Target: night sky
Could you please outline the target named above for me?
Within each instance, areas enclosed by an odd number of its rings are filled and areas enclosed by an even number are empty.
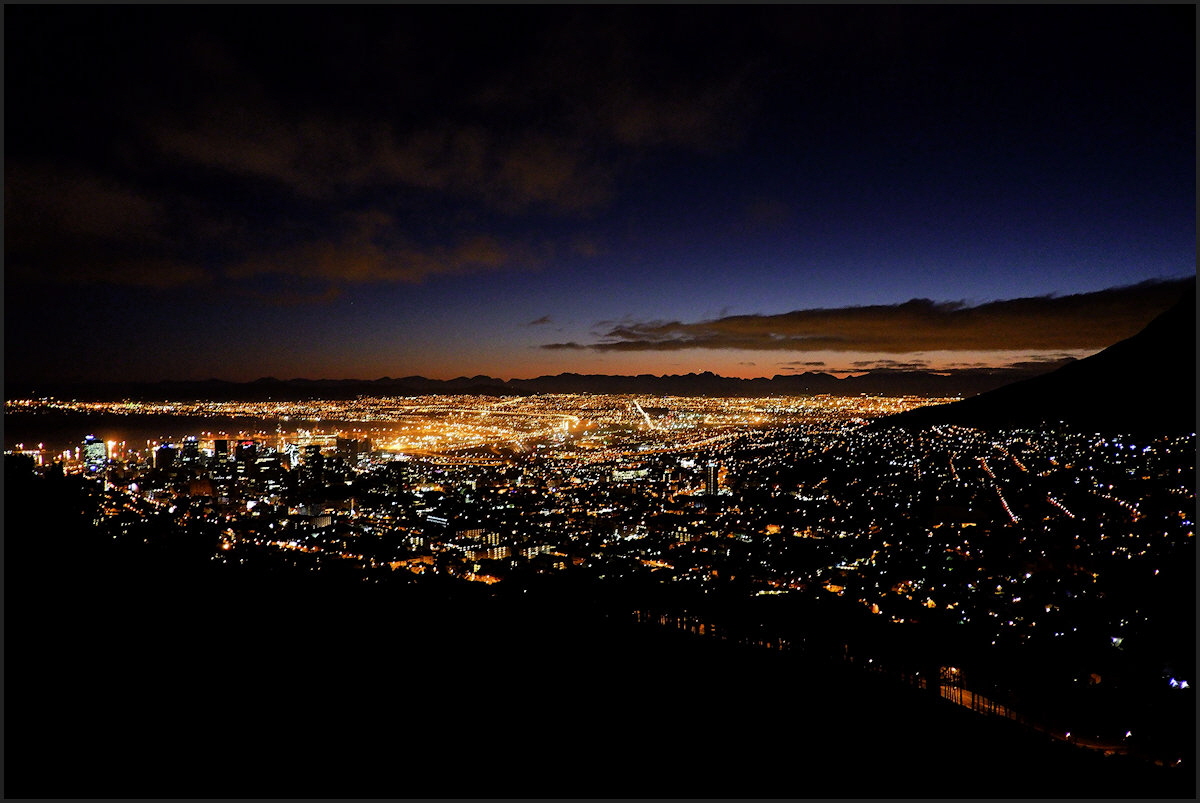
[[[1178,279],[1195,275],[1195,6],[846,6],[842,7],[156,6],[26,6],[5,7],[5,381],[426,377],[715,372],[729,376],[1048,363],[1091,354],[1136,331],[1178,296]]]

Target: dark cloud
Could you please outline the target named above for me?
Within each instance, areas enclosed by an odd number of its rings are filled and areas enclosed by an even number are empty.
[[[613,196],[612,175],[604,165],[586,160],[587,149],[576,139],[533,131],[502,134],[479,125],[443,123],[402,131],[390,122],[326,117],[310,111],[302,117],[291,117],[267,104],[221,102],[212,104],[193,121],[172,121],[155,126],[151,137],[164,155],[177,162],[218,170],[230,176],[266,180],[299,197],[335,201],[366,190],[397,189],[429,192],[455,199],[475,202],[502,213],[515,214],[531,210],[576,213],[602,206]]]
[[[742,85],[741,77],[734,75],[712,85],[692,87],[692,91],[667,90],[656,92],[637,93],[626,91],[613,93],[608,99],[607,108],[602,108],[602,116],[616,140],[622,145],[637,146],[683,145],[701,151],[715,150],[723,145],[723,135],[728,133]],[[625,84],[623,90],[638,84]]]
[[[855,362],[849,367],[830,369],[829,373],[840,374],[865,375],[910,374],[915,372],[929,373],[966,380],[989,379],[1011,383],[1050,372],[1072,361],[1069,359],[1060,361],[1033,361],[996,365],[976,364],[968,367],[958,366],[939,367],[935,369],[920,363],[904,363],[896,361],[877,361],[884,364],[873,365],[867,362]],[[790,366],[782,370],[797,371],[796,367]]]
[[[1076,357],[1064,355],[1048,356],[1044,358],[1013,362],[1003,367],[1019,370],[1051,370],[1073,362],[1078,361]]]
[[[679,15],[566,9],[528,13],[528,25],[513,25],[511,10],[478,9],[469,31],[455,14],[428,9],[420,13],[298,11],[286,21],[268,13],[239,15],[232,29],[225,21],[194,19],[188,34],[169,41],[147,34],[182,19],[164,11],[136,18],[117,9],[38,18],[39,36],[60,35],[55,22],[71,22],[69,34],[90,49],[89,27],[100,24],[118,31],[111,53],[90,69],[27,49],[34,66],[15,87],[31,98],[64,98],[13,124],[6,182],[7,262],[14,275],[30,281],[60,280],[158,287],[184,286],[220,277],[240,283],[258,276],[292,277],[295,298],[325,298],[326,289],[310,292],[302,282],[403,282],[526,266],[553,252],[594,258],[603,251],[596,235],[558,232],[533,245],[513,245],[511,227],[546,217],[585,219],[607,208],[649,153],[667,148],[702,154],[733,143],[757,96],[743,55],[725,57],[713,45],[726,36],[720,14],[695,14],[685,47],[662,51],[662,34],[677,27]],[[390,215],[391,232],[366,235],[338,220],[346,209],[367,209]],[[68,125],[103,113],[105,119],[86,137],[65,137]],[[487,20],[502,24],[510,40],[499,50]],[[60,156],[75,151],[89,171],[71,171]],[[312,59],[315,44],[341,54],[336,59]],[[148,68],[158,71],[154,81],[137,81]]]
[[[18,164],[7,165],[5,180],[5,212],[6,234],[10,245],[31,245],[44,246],[50,241],[65,237],[101,240],[120,240],[133,237],[157,239],[166,216],[159,204],[134,188],[124,185],[118,180],[94,172],[44,164]]]
[[[447,57],[465,48],[495,46],[481,30],[464,33],[456,19],[430,12],[411,22],[424,38],[401,35],[394,57],[376,55],[372,75],[352,74],[349,65],[328,65],[333,76],[280,73],[257,47],[225,48],[200,35],[187,53],[195,73],[210,78],[212,89],[195,80],[190,102],[165,106],[148,126],[147,137],[166,159],[239,177],[267,180],[300,197],[332,200],[369,189],[425,191],[511,215],[532,211],[576,215],[603,208],[615,197],[620,177],[634,170],[645,152],[666,147],[704,153],[730,145],[747,119],[756,94],[749,77],[754,72],[743,56],[722,60],[718,45],[727,35],[717,15],[687,32],[696,38],[685,52],[663,53],[661,36],[671,29],[678,39],[678,15],[568,10],[533,15],[512,50],[495,59]],[[391,15],[362,16],[359,34],[376,43],[388,34],[369,27],[404,29]],[[346,106],[336,76],[355,82],[355,105]],[[281,58],[301,46],[273,39],[269,52]],[[480,9],[475,18],[511,25],[510,15]]]
[[[850,363],[855,370],[897,370],[901,371],[924,370],[928,368],[928,361],[922,360],[900,361],[888,359],[856,361]]]
[[[542,17],[523,60],[492,72],[474,98],[479,107],[525,113],[547,127],[571,132],[600,156],[617,161],[646,150],[667,147],[708,153],[735,144],[755,109],[762,88],[752,77],[766,59],[745,57],[748,50],[735,46],[740,35],[761,40],[768,34],[751,24],[731,31],[729,11],[696,8],[684,17],[669,11],[645,9],[591,8],[562,10]],[[741,23],[750,21],[749,14],[737,14]]]
[[[325,175],[323,167],[331,161],[346,159],[345,146],[334,131],[323,130],[313,122],[290,124],[276,117],[272,111],[247,104],[209,105],[199,116],[199,122],[176,121],[152,130],[151,134],[160,151],[175,162],[220,171],[235,177],[247,177],[273,180],[305,196],[324,196],[337,177]]]
[[[801,310],[775,315],[738,315],[694,323],[668,322],[624,323],[607,331],[601,341],[586,346],[597,351],[665,351],[685,349],[721,349],[903,353],[930,351],[1035,350],[1097,350],[1134,334],[1178,299],[1188,280],[1146,282],[1084,294],[1019,298],[970,306],[963,302],[938,302],[916,298],[902,304]]]
[[[214,279],[213,274],[202,267],[170,259],[142,258],[121,259],[105,258],[95,258],[66,265],[55,276],[60,282],[77,283],[107,284],[158,289],[167,289],[211,283]]]
[[[7,167],[5,186],[6,269],[11,277],[53,283],[105,284],[167,288],[211,280],[210,270],[175,256],[170,232],[172,223],[167,207],[157,199],[121,181],[89,171],[35,163],[14,163]]]
[[[215,215],[193,196],[164,196],[94,172],[47,165],[15,163],[9,167],[5,193],[6,261],[10,276],[28,282],[100,284],[164,289],[212,282],[217,277],[241,283],[237,289],[253,297],[259,292],[244,281],[268,275],[287,285],[266,295],[263,300],[292,304],[330,300],[338,295],[330,287],[363,282],[416,283],[435,277],[536,266],[544,260],[549,248],[523,245],[478,232],[443,233],[436,244],[423,243],[403,235],[403,225],[392,215],[377,208],[332,212],[312,230],[296,221],[283,219],[257,230],[245,217]],[[283,160],[266,157],[256,166],[294,177]],[[245,150],[240,158],[248,165],[271,148]]]
[[[552,319],[549,315],[545,315],[531,321],[526,324],[528,326],[534,326],[547,325],[553,323]]]
[[[320,239],[307,242],[282,250],[258,254],[226,268],[225,275],[234,279],[245,279],[257,276],[272,275],[304,280],[317,280],[338,284],[380,282],[419,283],[435,276],[460,275],[514,266],[516,255],[493,238],[480,235],[465,237],[452,246],[422,247],[414,244],[378,239],[353,233],[340,239]]]

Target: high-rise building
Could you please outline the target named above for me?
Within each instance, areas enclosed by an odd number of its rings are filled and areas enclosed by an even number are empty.
[[[95,474],[103,471],[107,464],[108,458],[108,451],[106,443],[102,440],[98,440],[94,435],[87,435],[83,443],[82,450],[82,458],[86,473]]]
[[[285,443],[280,452],[289,469],[294,470],[300,467],[301,459],[301,449],[295,442],[290,443]]]
[[[405,461],[390,461],[386,467],[386,474],[390,487],[394,490],[402,490],[410,483],[410,469]]]
[[[303,447],[303,464],[301,470],[301,481],[307,485],[321,485],[324,481],[324,459],[321,452],[321,446],[314,444],[310,444]]]
[[[353,438],[346,438],[338,437],[336,440],[336,457],[349,463],[353,463],[362,449],[362,442]]]
[[[237,466],[237,473],[240,475],[250,475],[254,474],[256,470],[257,450],[257,443],[253,440],[240,440],[235,447],[235,458]]]
[[[705,492],[710,495],[714,495],[718,493],[719,489],[719,464],[715,461],[709,461],[705,467]]]
[[[213,439],[213,454],[211,464],[211,470],[215,478],[232,479],[236,470],[236,466],[231,460],[230,443],[229,439]]]
[[[176,448],[171,444],[163,444],[156,449],[154,453],[154,465],[156,469],[164,469],[169,468],[174,464],[177,452]]]
[[[193,435],[185,436],[180,457],[182,463],[189,464],[199,463],[201,458],[200,447],[199,442],[197,437]]]

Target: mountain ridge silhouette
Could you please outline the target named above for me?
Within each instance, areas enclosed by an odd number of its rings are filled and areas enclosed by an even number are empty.
[[[918,408],[879,420],[875,425],[918,427],[945,424],[984,428],[1021,428],[1061,424],[1083,430],[1146,434],[1195,433],[1196,409],[1196,288],[1193,278],[1179,300],[1138,333],[1095,354],[1063,366],[1048,373],[1009,384],[957,402]]]

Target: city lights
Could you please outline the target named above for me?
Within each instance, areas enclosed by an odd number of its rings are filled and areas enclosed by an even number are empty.
[[[951,625],[967,639],[998,652],[1106,646],[1109,654],[1140,661],[1141,634],[1159,626],[1159,613],[1123,593],[1134,577],[1154,578],[1193,559],[1194,435],[1114,440],[1081,432],[1037,430],[984,431],[951,425],[911,431],[869,423],[931,401],[917,397],[832,397],[709,398],[623,395],[552,394],[526,397],[431,396],[292,402],[102,402],[20,399],[6,401],[7,411],[179,421],[179,425],[135,449],[112,437],[14,450],[39,467],[103,480],[96,528],[109,541],[148,541],[157,521],[213,533],[213,565],[235,568],[262,564],[303,572],[351,571],[367,584],[440,576],[477,587],[515,587],[541,576],[562,576],[603,585],[652,583],[702,597],[717,594],[750,600],[819,599],[863,614],[898,633]],[[1039,727],[1040,713],[1013,703],[980,666],[944,666],[937,694],[961,706]],[[846,652],[843,658],[914,684],[922,675],[901,656]],[[727,638],[728,623],[676,613],[649,617],[707,638]],[[1073,743],[1107,751],[1126,751],[1124,721]],[[795,634],[763,634],[746,642],[782,651],[799,642]],[[1069,682],[1112,687],[1097,671]],[[1191,686],[1173,674],[1164,685],[1174,692]]]

